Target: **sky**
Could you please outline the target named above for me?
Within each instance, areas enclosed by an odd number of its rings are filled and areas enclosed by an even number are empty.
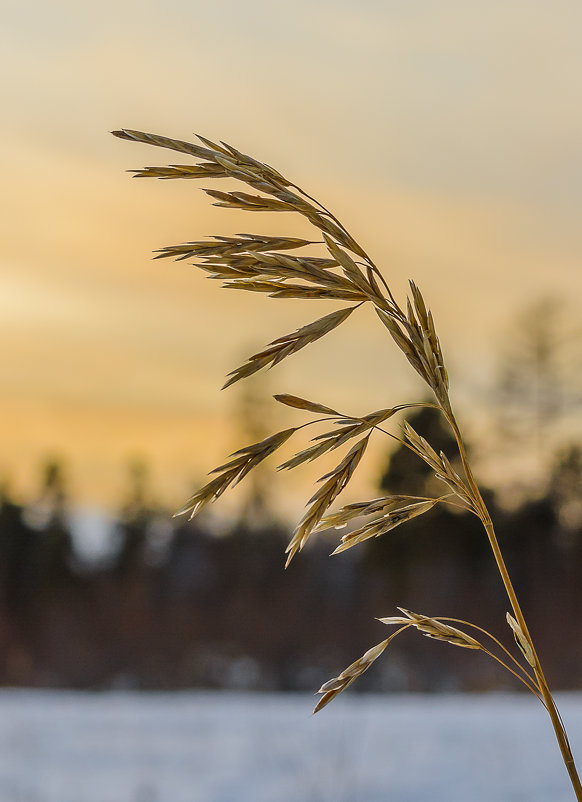
[[[460,403],[483,396],[505,333],[519,310],[547,293],[563,297],[575,317],[582,297],[580,206],[582,199],[582,6],[573,0],[344,2],[260,0],[209,2],[104,0],[98,4],[4,0],[0,33],[0,144],[3,200],[0,227],[0,470],[20,493],[35,487],[39,459],[58,454],[69,464],[73,493],[91,503],[115,504],[122,494],[126,461],[138,454],[152,464],[155,484],[168,503],[180,503],[186,488],[241,443],[236,423],[241,391],[219,392],[225,375],[255,349],[332,308],[228,294],[185,263],[151,261],[152,251],[165,245],[241,231],[290,233],[289,221],[216,210],[193,183],[132,180],[125,170],[176,161],[171,153],[115,139],[107,132],[123,126],[190,140],[195,132],[228,142],[272,165],[327,204],[374,257],[400,298],[412,276],[432,307]],[[343,401],[356,413],[418,398],[422,391],[372,314],[364,311],[337,332],[272,371],[262,390],[308,395],[333,405]],[[271,414],[282,427],[298,418],[281,410]]]

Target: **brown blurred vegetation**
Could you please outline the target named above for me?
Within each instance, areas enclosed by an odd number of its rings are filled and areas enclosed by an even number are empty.
[[[312,689],[385,636],[386,628],[373,619],[395,613],[396,604],[430,615],[457,616],[485,627],[511,645],[511,636],[504,623],[507,604],[478,519],[441,507],[383,537],[330,559],[337,536],[322,536],[284,572],[284,550],[291,529],[273,517],[264,483],[254,484],[238,521],[227,528],[206,517],[187,523],[154,504],[146,467],[137,461],[129,467],[129,490],[114,523],[115,542],[99,561],[82,559],[73,535],[64,466],[53,460],[44,467],[39,496],[24,507],[15,503],[4,487],[0,507],[0,680],[1,684],[85,688],[124,687],[158,689],[196,687],[286,690]],[[487,496],[509,566],[552,684],[560,689],[582,686],[582,640],[578,635],[582,618],[582,448],[572,445],[553,462],[544,493],[509,512],[499,507],[492,492]],[[405,632],[359,687],[393,690],[485,689],[514,686],[488,658]],[[399,448],[391,455],[380,485],[391,493],[433,494],[435,481],[409,450]],[[453,454],[450,437],[427,408],[410,421],[436,447]]]

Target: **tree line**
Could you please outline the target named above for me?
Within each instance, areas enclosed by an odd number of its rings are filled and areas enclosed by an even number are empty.
[[[70,505],[62,466],[53,461],[45,466],[41,492],[32,504],[18,505],[4,488],[0,501],[0,680],[1,684],[85,688],[123,687],[162,689],[198,687],[285,690],[311,690],[385,636],[386,630],[373,616],[395,614],[398,605],[429,615],[446,615],[465,619],[488,629],[511,646],[510,633],[497,630],[507,606],[478,520],[442,506],[387,535],[331,558],[338,536],[324,534],[284,572],[284,551],[292,527],[276,518],[263,499],[250,499],[239,519],[218,535],[208,518],[171,521],[170,513],[150,503],[144,466],[133,466],[132,490],[115,519],[116,545],[106,560],[90,565],[78,558],[70,523]],[[507,511],[490,491],[486,495],[516,585],[555,687],[570,688],[581,685],[582,640],[577,634],[582,611],[582,523],[582,450],[573,444],[554,461],[544,492]],[[507,678],[483,657],[405,633],[366,676],[359,689],[418,690],[506,688]],[[432,495],[434,479],[406,448],[394,450],[379,481],[380,492]],[[448,435],[431,409],[423,409],[410,419],[414,428],[447,453],[453,453]],[[565,650],[553,647],[568,641],[568,660],[552,658]]]

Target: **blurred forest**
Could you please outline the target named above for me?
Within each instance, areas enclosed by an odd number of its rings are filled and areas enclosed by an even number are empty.
[[[189,523],[152,504],[146,466],[135,462],[130,469],[129,491],[114,524],[115,538],[106,556],[98,561],[82,559],[74,543],[64,467],[53,461],[45,464],[38,498],[21,507],[3,489],[0,510],[0,683],[55,687],[167,689],[193,687],[286,690],[313,689],[385,636],[386,629],[374,617],[395,614],[397,604],[426,614],[457,616],[486,627],[510,646],[511,640],[504,624],[507,602],[477,518],[441,506],[387,535],[332,558],[328,557],[339,537],[322,535],[283,571],[283,554],[291,529],[273,517],[262,480],[250,485],[248,500],[235,524],[219,534],[204,516]],[[582,448],[572,444],[553,462],[544,492],[510,510],[500,508],[492,492],[487,498],[512,575],[553,685],[560,688],[582,687],[582,638],[574,636],[582,616]],[[399,690],[483,689],[513,686],[494,661],[406,632],[360,684],[360,688]],[[434,494],[436,480],[411,452],[401,447],[394,451],[378,484],[389,493]],[[424,409],[409,418],[414,426],[435,446],[452,455],[454,446],[434,410]]]
[[[83,554],[75,528],[74,501],[68,497],[66,467],[54,459],[43,465],[37,496],[23,505],[13,501],[8,485],[0,488],[0,684],[47,687],[170,689],[189,687],[312,691],[386,636],[388,630],[374,618],[395,615],[397,605],[428,615],[459,617],[486,628],[511,648],[512,637],[504,621],[508,603],[478,518],[442,505],[382,537],[330,558],[340,535],[322,532],[284,572],[284,553],[293,525],[278,519],[269,494],[269,475],[258,468],[246,481],[247,495],[236,522],[227,524],[204,513],[191,523],[156,504],[146,465],[136,460],[129,467],[127,489],[109,529],[110,542],[98,560]],[[513,581],[553,688],[582,688],[582,448],[573,431],[559,448],[550,433],[580,406],[581,395],[569,377],[578,377],[564,348],[563,316],[555,302],[543,301],[519,319],[498,373],[499,420],[491,430],[501,432],[504,445],[515,452],[543,454],[544,479],[509,508],[491,489],[484,492]],[[381,661],[357,683],[358,689],[426,691],[515,687],[515,683],[489,658],[407,632],[395,641]],[[442,487],[423,462],[404,447],[397,447],[386,459],[376,494],[441,495]],[[238,406],[244,443],[256,442],[267,435],[268,416],[250,386]],[[452,459],[457,448],[434,409],[422,408],[408,418],[417,431]]]

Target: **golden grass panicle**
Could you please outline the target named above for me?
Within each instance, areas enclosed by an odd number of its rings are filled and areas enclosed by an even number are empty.
[[[417,433],[411,425],[405,422],[403,427],[406,439],[415,453],[430,467],[434,470],[436,478],[444,482],[462,502],[465,508],[477,513],[474,496],[467,484],[454,469],[444,452],[437,453],[426,439]]]
[[[266,367],[276,365],[285,358],[324,336],[342,323],[349,317],[356,307],[348,307],[331,313],[313,322],[302,327],[291,333],[278,338],[267,346],[264,350],[253,355],[241,366],[230,373],[230,377],[224,385],[223,389],[243,378],[247,377]]]
[[[429,511],[438,503],[439,499],[432,499],[418,502],[385,512],[382,516],[344,535],[341,540],[341,544],[331,553],[334,555],[339,554],[368,539],[382,536],[402,524]]]
[[[278,466],[278,470],[291,469],[299,465],[313,460],[324,454],[337,448],[354,438],[377,427],[396,412],[398,408],[390,408],[374,412],[360,418],[349,416],[341,416],[336,412],[337,419],[335,423],[338,429],[328,431],[311,438],[314,444],[296,454],[285,462]],[[321,407],[320,412],[324,409],[331,411],[328,407]]]
[[[170,165],[166,167],[146,167],[132,171],[135,178],[149,177],[163,179],[177,179],[184,178],[188,179],[203,178],[218,178],[227,177],[227,173],[222,165],[210,163],[202,163],[199,165]]]
[[[226,257],[241,256],[248,254],[254,254],[265,251],[289,250],[305,247],[314,243],[310,240],[288,237],[271,237],[264,235],[241,234],[235,237],[216,236],[208,240],[190,242],[174,246],[167,246],[156,251],[155,259],[168,258],[173,258],[179,261],[189,258]]]
[[[307,400],[300,397],[289,394],[277,394],[273,396],[276,401],[290,407],[317,413],[321,413],[333,416],[340,416],[340,413],[333,409],[320,403]]]
[[[214,469],[211,474],[219,474],[199,490],[188,500],[184,506],[175,513],[176,516],[190,512],[190,520],[208,503],[215,500],[225,492],[229,487],[238,483],[255,467],[275,451],[292,436],[297,429],[291,428],[272,435],[257,443],[242,448],[230,454],[233,459]]]
[[[401,607],[398,608],[405,616],[397,617],[379,618],[378,620],[384,624],[401,626],[405,624],[411,625],[426,636],[435,639],[444,641],[463,648],[476,649],[481,649],[482,645],[475,639],[466,633],[456,628],[445,623],[441,620],[412,612]]]
[[[513,614],[507,618],[519,648],[532,670],[528,671],[494,638],[487,633],[517,667],[517,671],[465,633],[446,622],[455,620],[422,616],[400,608],[405,615],[381,621],[401,626],[391,637],[376,646],[322,688],[317,711],[363,673],[385,649],[392,637],[410,626],[429,637],[471,649],[481,649],[518,677],[543,704],[548,713],[578,802],[582,802],[582,788],[565,730],[548,686],[496,536],[495,529],[472,470],[464,441],[449,398],[449,381],[433,318],[416,283],[410,281],[410,295],[402,310],[375,262],[329,209],[275,169],[223,142],[217,143],[198,135],[198,144],[128,129],[112,132],[119,138],[182,153],[197,160],[198,164],[147,167],[134,171],[134,177],[162,179],[235,179],[253,192],[202,188],[218,206],[254,212],[297,213],[317,230],[317,237],[306,239],[258,234],[242,234],[168,246],[158,251],[156,258],[195,259],[197,265],[210,279],[222,281],[224,288],[263,293],[275,299],[331,300],[371,305],[401,352],[434,394],[433,407],[439,410],[455,439],[462,471],[462,476],[444,453],[438,452],[409,425],[404,424],[405,440],[386,432],[379,424],[410,403],[357,418],[337,412],[334,408],[286,394],[275,397],[283,404],[334,419],[334,429],[312,438],[311,444],[278,467],[292,468],[318,457],[357,437],[362,437],[338,465],[324,476],[287,548],[287,564],[313,533],[329,526],[345,527],[358,517],[371,518],[356,530],[344,535],[336,553],[368,538],[378,536],[431,509],[436,503],[451,503],[478,516],[484,528]],[[448,487],[459,503],[453,502],[446,495],[438,499],[401,496],[348,505],[337,512],[327,513],[332,503],[350,480],[374,431],[390,435],[416,453]],[[298,426],[235,452],[230,460],[213,471],[214,477],[188,501],[180,512],[193,514],[238,481],[291,436]],[[277,363],[334,329],[348,317],[356,306],[340,309],[274,341],[230,374],[227,385]]]
[[[422,501],[433,500],[422,497],[407,495],[391,495],[377,498],[370,501],[355,502],[347,505],[324,516],[314,531],[321,531],[332,528],[337,529],[345,528],[350,522],[359,517],[366,517],[375,514],[385,514],[396,506],[418,501]]]
[[[372,664],[385,650],[392,638],[388,638],[370,649],[356,661],[349,666],[336,677],[323,684],[317,693],[323,695],[314,709],[313,713],[317,713],[367,670]]]
[[[288,566],[296,552],[303,548],[314,528],[319,522],[329,507],[346,486],[350,480],[366,449],[369,439],[369,434],[353,446],[342,460],[333,470],[321,477],[318,481],[324,483],[309,500],[309,507],[298,525],[286,550],[288,557],[285,565]]]

